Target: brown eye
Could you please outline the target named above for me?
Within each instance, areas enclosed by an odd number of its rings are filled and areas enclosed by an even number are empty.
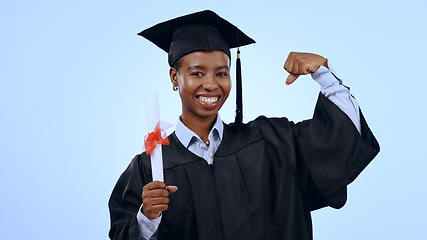
[[[199,72],[195,72],[191,73],[191,76],[199,76],[197,77],[203,76],[203,73]]]
[[[228,76],[228,73],[226,72],[220,72],[216,74],[218,75],[216,76],[223,77]]]

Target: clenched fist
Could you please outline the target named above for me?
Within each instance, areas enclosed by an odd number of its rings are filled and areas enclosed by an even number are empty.
[[[162,211],[166,211],[168,208],[169,198],[169,194],[177,191],[179,187],[173,186],[168,186],[163,182],[158,181],[154,181],[149,183],[143,187],[142,198],[143,204],[142,213],[149,219],[155,219],[159,217]]]
[[[290,84],[294,82],[299,76],[311,73],[316,72],[319,68],[322,65],[328,68],[327,59],[317,54],[307,53],[291,52],[288,57],[285,63],[284,69],[291,74],[286,78],[286,84]]]

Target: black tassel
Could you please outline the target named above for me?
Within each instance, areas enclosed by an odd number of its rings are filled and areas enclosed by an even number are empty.
[[[243,118],[242,89],[242,84],[241,67],[240,52],[239,47],[237,51],[236,68],[236,109],[235,124],[237,128],[240,128],[242,124]]]

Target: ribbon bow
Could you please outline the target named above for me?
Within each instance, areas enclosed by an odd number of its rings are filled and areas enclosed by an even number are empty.
[[[165,145],[169,145],[169,141],[167,137],[166,133],[164,129],[160,128],[160,121],[159,121],[156,126],[153,132],[152,132],[145,136],[144,142],[145,150],[146,153],[152,155],[153,150],[155,149],[158,144]]]

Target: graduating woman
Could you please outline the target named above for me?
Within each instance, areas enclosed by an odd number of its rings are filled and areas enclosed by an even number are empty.
[[[235,124],[223,124],[218,112],[228,97],[231,87],[230,73],[231,59],[230,49],[255,42],[233,25],[211,11],[202,11],[160,23],[139,33],[168,53],[170,79],[174,90],[180,92],[182,111],[175,132],[168,136],[170,144],[162,146],[164,167],[164,182],[152,181],[150,157],[145,152],[135,157],[119,179],[112,193],[109,203],[111,220],[110,239],[198,239],[202,240],[275,239],[312,239],[311,211],[328,206],[339,208],[346,203],[346,188],[379,152],[379,145],[370,130],[355,100],[329,67],[325,57],[308,53],[290,53],[284,67],[290,74],[286,81],[289,85],[303,74],[311,74],[321,87],[313,118],[299,123],[293,123],[284,118],[267,118],[262,116],[246,124],[242,123],[239,75],[237,79],[238,107]]]

